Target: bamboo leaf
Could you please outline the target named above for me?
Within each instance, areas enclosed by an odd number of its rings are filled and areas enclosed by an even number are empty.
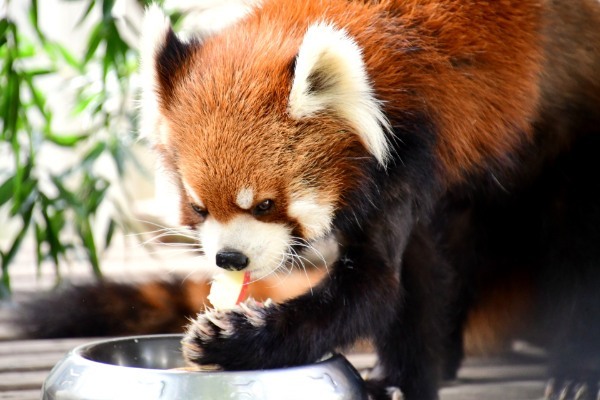
[[[5,44],[6,42],[6,33],[9,28],[9,22],[7,18],[3,18],[1,19],[0,20],[0,46]]]
[[[79,98],[78,101],[73,110],[73,114],[78,115],[87,110],[87,109],[93,101],[97,101],[100,97],[100,94],[96,93],[94,93],[84,97],[82,94]]]
[[[88,63],[94,55],[96,51],[102,40],[102,36],[103,24],[99,22],[92,31],[88,40],[86,53],[84,57],[84,64]]]
[[[45,232],[37,221],[35,221],[34,226],[34,230],[36,242],[36,269],[38,274],[42,273],[41,272],[41,266],[43,259],[44,261],[44,256],[42,252],[42,246],[45,241]]]
[[[12,141],[16,134],[18,122],[18,114],[20,102],[20,86],[21,80],[20,76],[14,73],[10,73],[6,90],[7,93],[6,102],[3,106],[3,118],[4,116],[3,135],[8,141]]]
[[[43,206],[41,211],[46,227],[43,240],[45,242],[48,244],[48,248],[49,254],[55,266],[59,266],[59,255],[65,252],[64,251],[62,245],[58,237],[58,233],[56,229],[56,225],[60,225],[56,223],[56,216],[51,216],[49,212],[49,206],[46,201],[44,208]]]
[[[92,267],[94,273],[98,278],[102,278],[102,273],[100,268],[100,264],[98,256],[97,249],[94,237],[92,232],[90,220],[88,215],[81,218],[78,224],[79,226],[79,234],[81,239],[83,243],[90,263]]]
[[[4,205],[7,202],[13,197],[14,192],[14,186],[15,176],[12,176],[8,178],[0,185],[0,206]]]
[[[82,23],[86,20],[90,13],[93,9],[97,1],[91,0],[87,8],[82,15],[76,25],[76,27],[80,27]]]
[[[45,41],[45,36],[42,32],[39,27],[38,8],[38,1],[36,0],[31,0],[31,3],[29,11],[29,17],[31,24],[33,27],[39,39],[43,42]]]
[[[30,225],[31,220],[33,212],[34,204],[35,203],[31,203],[27,209],[22,212],[22,225],[21,229],[15,238],[8,252],[4,254],[2,258],[3,266],[10,264],[17,253],[27,232]]]
[[[48,75],[56,72],[57,71],[53,68],[41,68],[37,69],[32,69],[27,71],[27,75],[34,77],[46,75]]]
[[[29,203],[35,200],[37,181],[37,179],[30,178],[30,174],[33,166],[29,159],[24,163],[18,163],[16,173],[13,175],[14,179],[13,184],[12,207],[10,213],[11,216],[15,216],[23,213],[23,209],[28,206]]]
[[[109,247],[110,247],[117,225],[114,219],[112,218],[111,218],[105,234],[105,242],[104,247],[105,249]]]
[[[63,183],[61,178],[56,176],[51,176],[51,180],[59,191],[60,199],[64,200],[76,213],[76,214],[81,215],[85,214],[82,206],[81,201],[73,192],[67,189]]]
[[[105,22],[112,20],[112,10],[114,6],[114,0],[102,0],[102,9],[103,17]]]
[[[9,263],[6,259],[6,255],[0,251],[0,260],[2,273],[0,281],[0,299],[6,299],[10,297],[11,291],[11,285],[10,276],[8,270]]]
[[[51,132],[45,132],[44,135],[45,138],[55,144],[62,147],[73,147],[82,141],[88,139],[90,135],[86,134],[58,135]]]
[[[28,73],[24,74],[25,82],[26,82],[33,100],[36,107],[44,117],[47,121],[49,118],[49,114],[46,108],[46,98],[41,91],[39,91],[33,82],[33,76]]]
[[[30,58],[35,56],[36,55],[36,51],[35,46],[31,43],[23,43],[19,45],[18,49],[17,54],[19,58]]]
[[[61,55],[63,60],[70,66],[81,73],[83,73],[83,68],[82,63],[75,58],[66,48],[58,43],[54,43],[53,45],[58,51]]]
[[[98,158],[105,150],[107,146],[108,145],[104,142],[99,142],[94,145],[91,150],[89,150],[83,158],[82,163],[85,166],[89,168]]]
[[[119,140],[115,139],[111,144],[110,148],[110,153],[117,168],[117,172],[120,177],[124,176],[125,172],[125,161],[128,157],[127,151],[124,146],[120,146]]]
[[[106,181],[99,181],[91,184],[94,185],[87,194],[86,200],[87,210],[88,214],[92,214],[96,212],[98,208],[103,201],[105,197],[107,190],[109,186]]]

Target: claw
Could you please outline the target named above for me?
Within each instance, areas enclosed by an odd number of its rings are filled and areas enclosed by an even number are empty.
[[[579,382],[571,380],[562,380],[550,379],[546,386],[544,394],[544,400],[600,400],[600,385],[596,386],[593,381]]]
[[[570,381],[565,381],[564,385],[563,385],[559,395],[558,400],[569,400],[569,396],[571,391],[572,382]]]
[[[547,383],[546,388],[545,386],[544,399],[547,400],[552,400],[554,396],[556,383],[555,379],[550,379]]]
[[[399,388],[395,387],[389,387],[387,390],[391,400],[403,400],[404,398]]]
[[[229,337],[233,335],[234,331],[234,327],[229,318],[226,312],[217,311],[215,312],[208,312],[204,314],[205,318],[214,325],[219,328],[221,332],[220,332],[223,337]]]
[[[588,398],[588,389],[586,384],[584,383],[579,383],[574,386],[574,400],[587,400]]]

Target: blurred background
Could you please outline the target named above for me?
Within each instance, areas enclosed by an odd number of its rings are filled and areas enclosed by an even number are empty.
[[[75,277],[101,278],[113,268],[123,273],[130,264],[137,275],[139,267],[166,266],[168,271],[197,262],[187,247],[159,252],[145,245],[160,236],[178,233],[167,227],[176,226],[176,195],[156,164],[148,145],[137,137],[138,110],[136,105],[139,89],[137,41],[144,8],[151,0],[0,0],[0,260],[1,264],[0,299],[7,299],[20,287],[46,288],[58,285]]]

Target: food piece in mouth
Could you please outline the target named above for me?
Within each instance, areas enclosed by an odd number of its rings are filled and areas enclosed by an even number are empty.
[[[222,310],[231,309],[241,302],[245,300],[248,294],[248,284],[250,280],[250,273],[242,271],[225,271],[218,274],[214,277],[208,297],[208,299],[215,309]]]

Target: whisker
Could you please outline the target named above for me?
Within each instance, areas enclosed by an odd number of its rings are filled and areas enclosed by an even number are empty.
[[[303,271],[307,281],[307,283],[310,289],[311,295],[314,295],[313,289],[308,274],[306,267],[303,260],[305,258],[298,255],[295,249],[293,249],[290,245],[289,249],[294,253],[292,259],[294,260],[298,260],[300,264],[302,271]]]

